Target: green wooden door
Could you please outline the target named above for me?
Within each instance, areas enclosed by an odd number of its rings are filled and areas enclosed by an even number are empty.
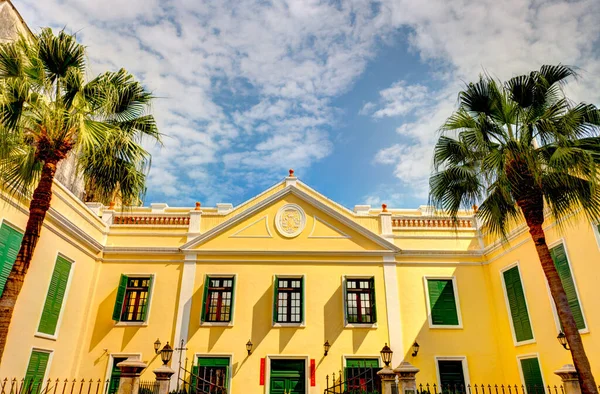
[[[44,385],[43,381],[49,359],[50,353],[38,351],[32,351],[25,376],[25,390],[32,394],[39,393]]]
[[[117,367],[117,364],[127,359],[127,357],[119,358],[121,357],[114,357],[111,372],[109,385],[108,394],[113,394],[117,393],[119,386],[120,379],[121,373],[120,368]]]
[[[545,393],[542,375],[539,362],[536,356],[531,358],[524,359],[520,359],[522,372],[527,394],[543,394]]]
[[[461,360],[438,360],[438,365],[441,388],[441,393],[460,393],[465,392],[465,383],[463,367]]]
[[[305,379],[305,364],[304,360],[271,360],[270,389],[270,394],[306,394]]]

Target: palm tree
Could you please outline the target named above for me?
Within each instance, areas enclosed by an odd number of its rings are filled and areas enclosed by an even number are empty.
[[[549,212],[558,224],[570,219],[581,209],[590,220],[597,220],[600,216],[599,164],[600,160],[600,114],[595,106],[583,103],[574,104],[565,97],[562,87],[568,78],[576,76],[573,68],[562,65],[546,66],[527,75],[517,76],[503,83],[487,75],[481,76],[478,82],[468,84],[459,95],[459,108],[444,124],[434,150],[434,171],[430,179],[430,200],[433,205],[448,212],[455,219],[459,208],[482,202],[476,214],[484,229],[505,239],[510,228],[524,219],[534,243],[565,333],[584,394],[598,393],[586,353],[563,287],[547,245],[543,227],[545,212]]]
[[[88,191],[99,201],[106,203],[118,198],[124,205],[138,202],[144,192],[145,178],[150,162],[150,154],[141,146],[142,138],[161,141],[153,116],[147,111],[152,95],[125,70],[104,73],[86,82],[86,66],[85,47],[76,42],[76,37],[61,31],[56,35],[47,27],[34,37],[21,37],[15,42],[0,44],[0,188],[23,201],[30,200],[29,215],[21,246],[0,299],[0,361],[4,350],[12,314],[39,239],[46,213],[50,207],[53,181],[58,164],[68,155],[73,155]]]

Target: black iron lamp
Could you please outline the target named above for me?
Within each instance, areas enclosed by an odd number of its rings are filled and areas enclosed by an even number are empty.
[[[557,338],[559,342],[566,350],[570,350],[570,348],[568,346],[567,340],[565,335],[562,331],[558,334]]]
[[[164,365],[168,364],[172,357],[173,352],[173,348],[169,345],[168,341],[164,346],[160,352],[161,358],[161,359]]]
[[[383,361],[386,367],[389,367],[390,363],[391,363],[392,357],[393,352],[386,342],[385,345],[380,352]]]
[[[252,352],[253,345],[250,339],[246,344],[246,349],[249,356],[250,354],[251,356]]]
[[[160,347],[161,343],[159,339],[157,338],[158,339],[154,342],[154,346],[155,354],[158,354],[159,352]]]
[[[413,351],[412,356],[415,357],[416,357],[419,351],[420,345],[415,341],[412,347]]]
[[[324,356],[327,356],[328,354],[328,352],[331,346],[328,341],[327,339],[326,341],[323,346],[324,346]]]

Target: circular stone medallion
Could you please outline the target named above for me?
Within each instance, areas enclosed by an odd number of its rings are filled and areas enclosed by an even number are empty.
[[[304,212],[301,207],[295,204],[285,204],[277,213],[275,219],[275,224],[278,231],[282,236],[290,238],[297,236],[303,231],[306,223],[306,217]]]

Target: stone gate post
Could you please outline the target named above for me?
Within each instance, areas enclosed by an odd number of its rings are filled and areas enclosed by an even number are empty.
[[[393,390],[396,375],[392,369],[388,367],[385,367],[376,373],[380,376],[382,386],[382,390],[381,394],[397,394]]]
[[[141,361],[128,359],[117,364],[121,371],[118,394],[138,394],[139,390],[140,378],[141,373],[144,371],[147,365]]]
[[[557,375],[561,378],[565,394],[581,394],[581,389],[580,384],[578,378],[578,374],[573,364],[567,364],[562,367],[554,372]]]
[[[398,394],[416,394],[417,389],[416,382],[416,375],[420,370],[408,362],[404,361],[397,367],[392,371],[397,375],[398,379]]]
[[[170,380],[175,371],[166,365],[162,365],[162,366],[158,368],[153,371],[156,376],[156,382],[158,383],[159,389],[158,394],[169,394]]]

